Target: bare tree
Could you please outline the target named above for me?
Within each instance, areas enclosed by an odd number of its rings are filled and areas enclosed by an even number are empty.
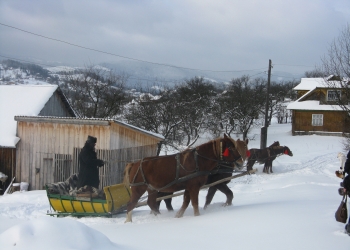
[[[333,41],[328,49],[328,53],[323,56],[322,61],[322,71],[327,75],[333,75],[350,78],[350,26],[348,23],[345,28],[341,31],[339,36],[335,39]]]
[[[164,139],[163,144],[168,145],[173,145],[173,141],[176,139],[175,133],[175,129],[181,121],[181,119],[177,117],[176,113],[174,111],[175,105],[180,104],[173,97],[172,93],[173,91],[166,87],[162,87],[156,96],[149,93],[145,93],[133,99],[132,103],[127,105],[125,108],[123,117],[128,123],[146,130],[163,135]],[[162,146],[159,143],[158,150],[158,155]],[[153,92],[149,90],[148,92]]]
[[[110,117],[114,117],[119,114],[124,103],[128,100],[128,96],[125,91],[125,85],[127,77],[121,75],[117,75],[110,71],[108,72],[90,66],[83,70],[76,72],[67,73],[64,78],[64,82],[61,87],[69,99],[74,109],[83,117],[105,118]]]
[[[268,118],[268,122],[271,123],[272,117],[277,117],[278,119],[278,123],[282,123],[284,118],[289,115],[286,109],[286,108],[283,104],[286,98],[293,99],[295,99],[295,94],[292,90],[297,84],[297,82],[293,81],[289,81],[287,82],[283,82],[275,83],[277,82],[272,82],[270,86],[270,92],[269,90],[270,96],[269,111]]]
[[[313,69],[315,70],[308,71],[307,70],[304,74],[306,78],[321,78],[325,77],[325,72],[324,72],[320,69]]]
[[[262,81],[258,79],[250,80],[249,76],[243,76],[239,78],[232,79],[227,90],[222,93],[218,98],[217,103],[216,111],[215,113],[221,127],[225,129],[228,133],[235,131],[242,133],[244,139],[246,139],[249,131],[252,127],[256,125],[265,103],[265,92],[266,94],[265,85]]]
[[[330,88],[334,88],[341,89],[341,92],[336,91],[336,104],[337,104],[350,115],[349,100],[350,102],[350,90],[349,86],[350,78],[350,25],[348,24],[341,32],[339,36],[332,42],[328,50],[328,52],[322,59],[322,69],[328,76],[332,75],[335,77],[331,77],[327,83]]]
[[[332,75],[334,76],[327,79],[327,83],[329,88],[334,88],[340,91],[334,91],[335,97],[335,104],[339,105],[343,110],[347,112],[346,122],[350,122],[350,109],[349,105],[350,99],[350,90],[349,86],[350,82],[350,26],[348,23],[340,33],[338,37],[334,39],[330,46],[329,46],[327,54],[324,55],[322,59],[322,70],[328,76]],[[350,149],[350,137],[348,136],[344,143],[344,149]]]
[[[178,86],[175,87],[173,94],[176,101],[176,105],[174,105],[174,111],[181,120],[181,123],[176,128],[177,142],[186,146],[189,147],[195,143],[199,137],[200,132],[207,129],[208,125],[208,115],[210,112],[213,105],[212,103],[212,99],[216,94],[214,85],[200,77],[195,77]]]

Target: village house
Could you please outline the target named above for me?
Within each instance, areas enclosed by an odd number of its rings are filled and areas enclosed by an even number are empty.
[[[0,171],[8,176],[5,187],[9,185],[10,181],[15,177],[15,182],[27,182],[30,190],[44,189],[44,184],[66,180],[72,173],[77,173],[79,168],[78,155],[89,134],[97,138],[96,150],[99,158],[105,161],[105,166],[100,171],[101,187],[121,182],[124,168],[127,162],[137,160],[144,157],[156,155],[159,142],[163,140],[163,136],[149,132],[119,121],[106,119],[84,119],[78,117],[57,85],[18,85],[8,86],[0,85]]]
[[[16,177],[16,181],[21,181],[16,175],[16,147],[20,139],[16,134],[17,123],[14,119],[15,115],[44,115],[67,117],[77,117],[66,98],[58,86],[54,85],[0,85],[0,172],[8,176],[6,182],[2,184],[1,189],[3,189],[1,193],[5,190],[15,175]]]
[[[294,89],[297,93],[297,100],[289,104],[286,108],[292,111],[292,135],[308,135],[312,134],[325,135],[342,136],[346,133],[350,133],[350,121],[348,113],[335,103],[339,95],[342,99],[342,90],[345,83],[341,84],[340,80],[332,76],[326,79],[322,78],[301,78],[301,82]]]

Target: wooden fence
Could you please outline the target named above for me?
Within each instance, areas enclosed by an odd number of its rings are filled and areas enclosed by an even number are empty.
[[[145,157],[151,156],[155,156],[157,151],[157,144],[137,147],[127,148],[112,150],[97,150],[97,158],[102,159],[105,163],[103,167],[99,168],[100,186],[99,188],[122,182],[123,178],[123,174],[125,167],[127,163],[139,160]],[[53,178],[53,182],[65,181],[71,175],[79,172],[79,162],[78,158],[81,148],[74,148],[73,155],[65,154],[54,154]],[[48,182],[49,180],[45,181]]]

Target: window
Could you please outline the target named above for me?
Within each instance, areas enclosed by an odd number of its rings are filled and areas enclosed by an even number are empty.
[[[339,97],[340,99],[341,95],[341,91],[339,90],[328,90],[327,93],[327,100],[330,101],[334,101],[338,100]]]
[[[323,114],[312,114],[312,126],[323,126]]]

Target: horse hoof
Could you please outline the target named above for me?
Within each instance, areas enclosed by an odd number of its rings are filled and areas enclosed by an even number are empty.
[[[233,204],[231,203],[225,203],[221,206],[226,207],[227,206],[231,206]]]
[[[183,215],[184,213],[180,211],[176,213],[178,214],[175,215],[175,218],[179,218],[183,217]]]

